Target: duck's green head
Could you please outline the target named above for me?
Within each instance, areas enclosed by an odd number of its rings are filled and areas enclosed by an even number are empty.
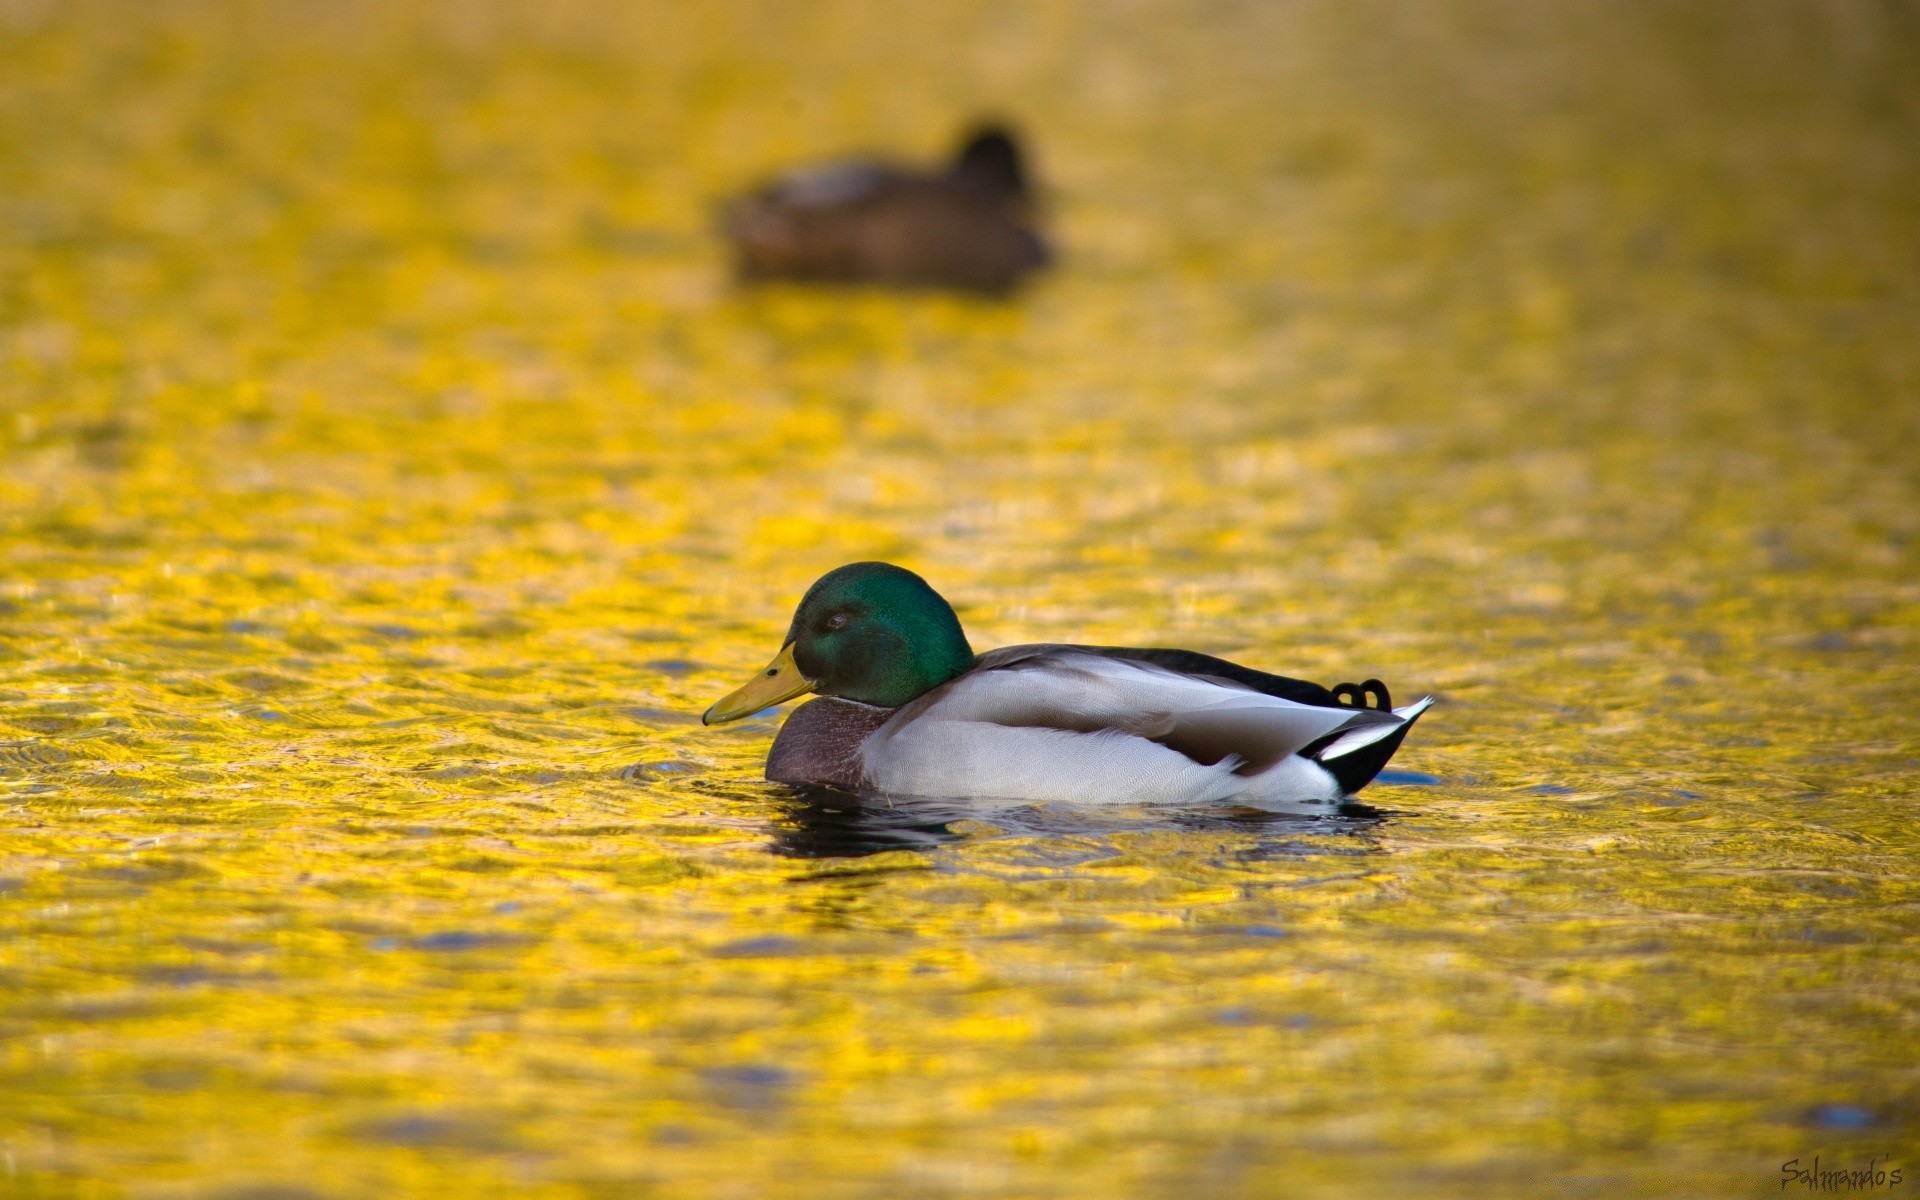
[[[797,610],[780,654],[755,678],[714,705],[702,718],[706,725],[733,720],[808,692],[889,707],[902,705],[973,667],[974,656],[952,607],[918,575],[887,563],[867,562],[843,566],[822,577],[807,591]]]

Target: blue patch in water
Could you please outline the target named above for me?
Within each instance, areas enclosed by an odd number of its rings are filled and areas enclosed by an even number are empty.
[[[674,677],[681,677],[701,669],[701,664],[687,659],[668,658],[645,661],[639,665],[651,670]]]
[[[699,769],[694,764],[670,761],[660,761],[632,764],[619,771],[619,778],[631,782],[646,782],[695,772]]]
[[[651,1138],[654,1143],[660,1145],[688,1145],[697,1143],[700,1139],[698,1133],[684,1126],[673,1124],[664,1124],[655,1128]]]
[[[412,940],[411,945],[414,949],[433,951],[462,951],[500,945],[515,940],[505,935],[462,931],[449,931],[420,937]]]
[[[801,952],[801,943],[796,939],[777,934],[740,940],[724,944],[709,951],[713,956],[727,958],[780,957],[792,956]]]
[[[1424,773],[1412,771],[1381,771],[1375,778],[1373,782],[1377,784],[1408,786],[1430,786],[1439,784],[1444,781],[1439,777]]]
[[[1266,939],[1278,939],[1288,937],[1287,931],[1280,926],[1268,924],[1249,924],[1245,925],[1221,926],[1209,928],[1207,932]]]
[[[1817,1106],[1808,1113],[1807,1122],[1819,1128],[1838,1130],[1857,1130],[1871,1128],[1878,1123],[1877,1117],[1871,1110],[1857,1105],[1831,1103]]]
[[[1555,784],[1542,784],[1533,786],[1526,790],[1533,792],[1554,795],[1570,795],[1575,794],[1575,789]]]
[[[786,1086],[792,1082],[792,1074],[784,1068],[769,1065],[749,1064],[740,1066],[711,1069],[704,1073],[707,1078],[756,1087],[777,1087]]]
[[[742,1111],[766,1111],[784,1107],[785,1092],[797,1082],[794,1073],[778,1066],[762,1064],[746,1064],[732,1067],[711,1068],[700,1073],[709,1087],[712,1099],[721,1106]]]

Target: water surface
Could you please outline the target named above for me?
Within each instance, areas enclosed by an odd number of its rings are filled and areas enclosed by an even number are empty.
[[[1899,8],[1567,3],[800,6],[46,4],[0,3],[0,1193],[39,1197],[1477,1196],[1777,1194],[1787,1159],[1853,1164],[1912,1151],[1920,1121],[1920,852],[1915,843],[1920,620],[1920,65]],[[917,568],[956,602],[977,647],[1040,640],[1184,646],[1323,681],[1373,676],[1440,699],[1361,809],[1318,822],[1222,813],[967,811],[802,797],[758,781],[776,717],[708,731],[696,714],[770,656],[804,585],[837,563],[879,556]],[[1013,301],[730,287],[710,230],[713,201],[781,165],[861,145],[930,157],[978,110],[1013,115],[1033,133],[1065,266]]]

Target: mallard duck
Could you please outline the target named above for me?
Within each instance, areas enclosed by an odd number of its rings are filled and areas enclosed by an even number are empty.
[[[1233,804],[1269,808],[1338,801],[1374,779],[1432,700],[1393,710],[1388,690],[1377,679],[1333,688],[1265,673],[1194,651],[1049,644],[1012,646],[975,655],[951,605],[918,575],[891,564],[864,561],[830,571],[805,592],[780,652],[761,673],[705,711],[704,725],[736,720],[804,694],[818,694],[790,714],[769,752],[765,777],[776,783],[827,786],[858,792],[1004,802]]]
[[[1022,153],[1011,131],[989,125],[972,133],[946,168],[929,172],[868,160],[833,163],[795,172],[732,204],[724,216],[724,230],[733,245],[738,273],[745,280],[780,279],[949,287],[999,293],[1048,260],[1048,250],[1033,226],[1032,198]]]

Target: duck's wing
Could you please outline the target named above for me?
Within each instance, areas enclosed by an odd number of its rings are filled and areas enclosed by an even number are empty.
[[[1173,750],[1199,765],[1212,766],[1229,761],[1237,774],[1256,775],[1309,746],[1349,731],[1401,725],[1400,717],[1376,710],[1306,704],[1262,692],[1223,676],[1188,673],[1150,662],[1075,646],[1042,645],[1005,648],[981,656],[975,669],[904,708],[888,726],[916,719],[973,722],[1004,727],[1131,735]]]
[[[829,164],[796,172],[731,202],[723,211],[722,226],[734,249],[738,274],[747,279],[789,278],[834,280],[859,278],[865,273],[861,243],[862,213],[896,187],[898,174],[880,163],[855,161]]]
[[[784,204],[814,209],[839,207],[861,203],[881,193],[905,177],[899,169],[885,163],[868,160],[848,160],[809,167],[794,171],[778,180],[770,190],[770,194]]]
[[[1227,681],[1266,695],[1318,707],[1346,707],[1333,691],[1317,683],[1260,671],[1210,655],[1184,649],[1078,646],[1061,647],[1112,658],[1139,662],[1191,676],[1208,677]]]

